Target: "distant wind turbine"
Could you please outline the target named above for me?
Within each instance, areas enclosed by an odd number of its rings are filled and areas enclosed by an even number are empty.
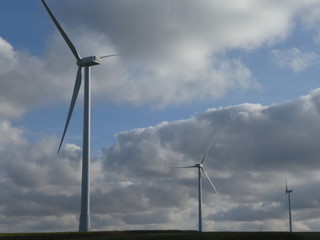
[[[90,103],[91,99],[90,92],[90,67],[96,65],[100,65],[103,58],[117,56],[123,54],[115,54],[104,56],[91,56],[82,58],[69,38],[57,20],[52,13],[45,1],[46,0],[41,0],[44,6],[57,28],[73,54],[77,61],[76,63],[78,67],[76,78],[71,101],[68,114],[63,133],[58,150],[58,154],[59,153],[70,121],[77,98],[81,84],[82,78],[82,68],[84,68],[84,104],[83,127],[83,141],[82,164],[82,176],[81,199],[81,210],[79,228],[79,232],[85,232],[90,231],[90,162]]]
[[[216,188],[213,183],[204,169],[203,164],[209,151],[213,144],[213,141],[212,141],[204,155],[200,163],[198,163],[192,166],[178,167],[173,167],[176,168],[198,168],[198,225],[198,231],[201,232],[202,232],[202,186],[201,171],[205,174],[208,180],[216,193],[219,194]]]
[[[287,177],[285,173],[285,177],[286,185],[285,194],[287,195],[288,199],[289,216],[289,231],[292,232],[292,223],[291,208],[291,196],[290,194],[294,191],[289,189],[288,190]]]

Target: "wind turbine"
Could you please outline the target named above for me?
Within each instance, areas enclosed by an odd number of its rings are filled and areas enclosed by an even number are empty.
[[[59,153],[70,121],[77,98],[81,84],[82,78],[82,68],[84,68],[84,103],[83,126],[83,141],[82,164],[82,174],[81,197],[81,210],[79,226],[79,232],[88,232],[91,226],[90,221],[90,104],[91,100],[90,87],[90,66],[100,65],[103,58],[117,56],[123,54],[115,54],[104,56],[91,56],[82,58],[69,38],[49,8],[45,1],[46,0],[41,0],[44,6],[54,23],[76,59],[76,63],[78,67],[76,78],[71,101],[63,133],[58,150],[58,154]]]
[[[208,180],[211,185],[216,193],[219,194],[216,188],[208,175],[204,169],[203,164],[209,151],[213,144],[213,141],[212,141],[204,155],[200,163],[196,163],[196,164],[192,166],[178,167],[174,167],[177,168],[198,168],[198,225],[198,231],[201,232],[202,232],[202,186],[201,171],[204,173]]]
[[[289,189],[288,190],[287,178],[285,174],[286,185],[285,194],[287,195],[288,199],[289,216],[289,231],[292,232],[292,223],[291,208],[291,197],[290,199],[291,195],[290,194],[294,191]]]

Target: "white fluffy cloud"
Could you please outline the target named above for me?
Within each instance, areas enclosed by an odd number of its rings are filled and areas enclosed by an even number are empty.
[[[15,50],[13,46],[4,39],[0,37],[0,63],[3,66],[0,70],[0,119],[8,119],[20,117],[28,110],[41,106],[45,106],[50,103],[60,101],[59,96],[65,98],[67,94],[67,87],[73,85],[72,81],[68,84],[65,80],[69,77],[66,70],[62,73],[55,68],[56,64],[50,61],[54,54],[50,52],[49,60],[42,59],[38,57],[31,56],[29,53]],[[57,61],[61,66],[64,62]]]
[[[170,228],[197,229],[197,172],[193,169],[174,169],[170,167],[192,165],[200,161],[210,142],[214,138],[214,143],[204,163],[206,170],[220,192],[220,196],[216,195],[205,178],[203,182],[203,202],[205,230],[231,230],[255,230],[262,224],[265,230],[287,230],[287,212],[284,195],[285,184],[284,169],[286,165],[289,187],[293,189],[292,202],[294,225],[295,230],[316,230],[320,227],[317,223],[320,196],[316,190],[319,183],[319,158],[320,154],[318,145],[320,133],[319,121],[320,113],[320,90],[318,89],[298,100],[277,105],[263,106],[256,104],[243,104],[230,107],[211,109],[185,120],[159,123],[155,126],[119,132],[115,146],[104,149],[101,157],[92,159],[92,225],[95,230],[118,229],[166,229]],[[25,139],[23,130],[14,127],[8,122],[2,122],[0,126],[2,147],[0,151],[0,166],[3,170],[0,176],[0,190],[3,194],[0,203],[0,231],[33,231],[76,230],[79,211],[81,148],[67,143],[60,155],[56,154],[57,139],[45,139],[32,144]]]
[[[44,231],[45,229],[37,228],[36,224],[40,224],[39,218],[43,218],[42,223],[55,220],[57,216],[61,216],[61,219],[50,226],[52,230],[59,225],[59,221],[70,218],[70,212],[75,223],[76,220],[72,213],[77,210],[79,199],[78,187],[80,179],[80,163],[81,151],[77,148],[67,145],[61,155],[56,154],[57,139],[44,139],[36,143],[30,144],[24,137],[24,131],[13,126],[8,121],[0,121],[0,128],[1,138],[0,159],[1,170],[0,177],[0,187],[2,192],[2,196],[0,202],[0,226],[1,232],[10,232],[40,230]],[[70,226],[70,222],[66,226]]]
[[[259,85],[249,69],[240,59],[229,57],[225,52],[231,49],[254,49],[265,44],[272,44],[286,38],[292,30],[297,16],[316,5],[317,1],[256,1],[250,0],[238,1],[232,5],[222,1],[147,1],[143,0],[129,1],[107,1],[95,0],[90,2],[80,1],[77,5],[64,1],[57,2],[47,1],[82,55],[122,53],[132,54],[105,60],[103,66],[93,68],[93,96],[119,103],[138,105],[149,105],[153,107],[163,107],[173,104],[179,104],[198,100],[222,98],[229,90],[245,90],[257,88]],[[62,101],[69,99],[76,72],[75,60],[60,35],[57,33],[49,38],[43,56],[35,57],[26,52],[18,51],[4,39],[0,38],[0,62],[5,68],[0,69],[1,85],[0,111],[2,119],[17,117],[32,108]],[[315,56],[302,54],[297,55],[299,61],[289,62],[296,72],[306,67]],[[305,25],[310,25],[318,20],[304,20]]]
[[[212,190],[208,184],[204,186],[206,194],[204,204],[212,213],[205,213],[207,227],[212,226],[216,229],[227,229],[231,222],[238,222],[242,228],[244,223],[249,222],[258,229],[259,225],[266,223],[268,230],[286,230],[286,210],[284,206],[284,169],[286,165],[288,170],[289,185],[294,189],[293,200],[295,225],[296,229],[306,230],[298,227],[304,220],[317,218],[318,194],[310,189],[317,182],[319,149],[317,145],[320,128],[318,122],[319,116],[319,89],[302,98],[297,101],[266,107],[254,104],[246,104],[220,109],[211,109],[190,119],[182,121],[169,123],[162,123],[157,126],[129,131],[120,133],[117,137],[119,143],[105,151],[105,168],[111,172],[120,172],[134,183],[127,188],[132,189],[141,185],[149,186],[150,182],[156,190],[158,201],[172,199],[171,206],[168,202],[167,208],[196,210],[196,172],[188,169],[169,171],[171,166],[188,166],[200,161],[212,138],[214,138],[214,144],[205,163],[210,176],[214,178],[216,184],[222,195],[220,199],[211,194]],[[169,195],[158,187],[168,185],[174,190]],[[315,193],[307,201],[303,200],[308,191]],[[147,198],[149,204],[153,203],[154,194],[149,194]],[[304,224],[309,229],[315,229],[320,226]],[[310,215],[310,209],[316,210],[314,215]],[[281,218],[284,224],[277,224]],[[309,217],[297,218],[305,214]],[[148,183],[142,183],[146,177]],[[181,199],[182,203],[173,199]],[[150,205],[154,209],[157,205]],[[164,178],[167,183],[163,184]]]
[[[263,106],[256,104],[243,104],[224,108],[210,109],[189,119],[173,122],[166,122],[150,127],[121,132],[117,136],[117,141],[114,146],[104,149],[102,158],[92,160],[92,209],[93,229],[159,229],[172,228],[195,229],[197,224],[197,172],[193,169],[174,169],[170,167],[192,165],[200,161],[210,142],[215,139],[204,164],[220,193],[220,197],[216,195],[207,181],[203,181],[204,194],[203,199],[205,230],[225,230],[232,226],[233,230],[256,229],[263,223],[265,230],[286,230],[287,222],[284,194],[284,169],[286,165],[289,187],[293,188],[292,201],[294,228],[298,230],[317,230],[320,226],[315,223],[318,218],[318,205],[320,197],[316,190],[319,183],[318,159],[320,155],[318,144],[320,133],[319,121],[320,111],[320,89],[295,101],[279,105]],[[79,207],[81,149],[74,145],[66,145],[61,154],[56,154],[57,139],[48,139],[32,144],[25,141],[23,130],[15,128],[8,122],[1,122],[1,138],[4,147],[0,149],[0,166],[2,170],[0,181],[0,189],[3,194],[1,201],[1,231],[54,230],[76,230]],[[63,227],[60,222],[69,222]],[[18,226],[10,226],[14,221]]]
[[[227,50],[236,48],[245,49],[253,49],[265,44],[271,44],[284,39],[289,35],[294,26],[295,17],[304,9],[314,5],[315,1],[239,1],[234,5],[221,1],[147,1],[143,0],[131,1],[107,1],[96,0],[89,3],[83,1],[75,6],[70,2],[61,1],[57,4],[47,1],[54,11],[83,56],[93,54],[102,55],[116,53],[129,53],[130,55],[105,60],[103,65],[93,69],[93,82],[94,96],[98,96],[120,103],[129,103],[135,105],[149,105],[159,107],[199,100],[220,98],[232,89],[243,90],[257,88],[258,84],[254,79],[249,68],[242,63],[239,59],[226,57],[223,52]],[[67,52],[59,58],[71,55],[61,37],[59,46]],[[70,61],[66,66],[61,65],[61,72],[68,66],[72,66]]]

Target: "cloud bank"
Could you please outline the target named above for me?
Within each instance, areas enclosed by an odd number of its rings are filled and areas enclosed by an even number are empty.
[[[197,172],[193,169],[174,169],[170,167],[192,165],[200,161],[210,142],[214,138],[214,143],[208,154],[205,164],[206,170],[218,189],[221,196],[215,194],[208,182],[204,178],[203,189],[204,227],[206,231],[219,230],[258,230],[261,224],[265,230],[283,231],[287,229],[287,207],[284,193],[285,187],[284,168],[286,167],[289,187],[293,189],[292,202],[294,230],[319,230],[319,206],[320,196],[316,190],[319,183],[319,158],[320,154],[318,145],[320,133],[319,119],[320,99],[320,90],[317,89],[295,101],[269,106],[262,106],[258,104],[243,104],[227,107],[209,109],[188,119],[172,122],[162,122],[155,126],[120,132],[116,137],[117,143],[109,148],[104,149],[101,157],[92,159],[92,225],[94,230],[155,229],[197,229]],[[67,144],[60,155],[56,155],[57,138],[44,139],[36,143],[29,143],[24,137],[24,131],[13,126],[8,122],[3,122],[0,126],[1,146],[0,150],[1,162],[0,189],[2,193],[0,213],[0,228],[2,232],[13,231],[57,231],[76,230],[80,199],[80,177],[81,149],[75,145]]]

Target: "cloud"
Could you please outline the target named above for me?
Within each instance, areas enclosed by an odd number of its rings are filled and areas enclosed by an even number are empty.
[[[60,72],[54,67],[58,64],[50,61],[53,59],[53,53],[48,54],[48,59],[42,59],[38,57],[32,56],[27,52],[15,50],[13,46],[6,40],[0,37],[0,64],[7,67],[1,68],[0,73],[1,82],[0,83],[0,118],[3,120],[21,117],[26,112],[32,109],[42,107],[55,102],[60,102],[59,97],[65,98],[67,95],[67,87],[73,85],[71,80],[69,84],[65,81],[69,76],[65,70],[62,73],[59,66]],[[60,60],[54,59],[54,61],[63,64],[64,62]]]
[[[257,229],[262,222],[271,230],[286,230],[285,208],[281,213],[284,193],[284,166],[287,165],[289,186],[294,190],[292,197],[296,230],[319,229],[318,209],[320,196],[315,189],[319,182],[319,129],[320,90],[317,89],[295,101],[267,106],[247,103],[233,106],[209,109],[190,118],[172,122],[163,122],[153,126],[119,132],[114,145],[103,150],[101,156],[92,158],[92,225],[94,230],[149,229],[161,229],[172,228],[195,229],[197,225],[197,172],[192,169],[172,169],[170,167],[192,165],[200,161],[210,142],[214,139],[214,143],[208,154],[205,164],[206,170],[221,193],[221,198],[216,195],[207,181],[203,181],[203,210],[206,230],[222,230],[233,224],[238,230],[250,223],[250,229]],[[92,1],[89,6],[86,1],[79,1],[76,6],[69,1],[48,2],[83,56],[92,54],[133,53],[125,57],[106,59],[103,66],[92,68],[93,96],[118,103],[159,107],[199,100],[222,98],[230,90],[246,90],[259,87],[249,68],[239,59],[228,56],[228,50],[238,49],[251,50],[267,44],[271,46],[289,36],[300,13],[314,6],[315,1],[239,1],[233,5],[220,1],[156,1]],[[28,141],[25,130],[17,127],[9,120],[21,116],[30,109],[60,102],[70,98],[76,71],[73,57],[60,35],[56,33],[49,37],[42,56],[36,57],[26,52],[16,50],[7,40],[0,38],[0,63],[7,67],[1,69],[0,93],[0,190],[2,194],[0,201],[0,231],[68,231],[77,229],[80,204],[81,147],[71,144],[66,144],[59,155],[55,154],[58,138],[46,137],[34,143]],[[298,71],[305,69],[316,56],[309,52],[304,53],[299,48],[285,52],[275,51],[275,55]],[[288,55],[300,60],[292,64],[288,59]]]
[[[43,219],[43,225],[48,220],[57,222],[50,227],[55,230],[55,226],[59,226],[59,221],[65,219],[70,219],[69,214],[73,217],[76,223],[74,212],[78,212],[79,198],[78,188],[80,179],[80,150],[71,145],[66,145],[61,155],[57,155],[56,152],[57,139],[53,138],[43,139],[34,143],[30,143],[24,138],[25,133],[23,129],[15,127],[7,121],[0,121],[1,142],[0,155],[0,165],[2,170],[0,174],[0,188],[2,193],[2,197],[0,201],[0,225],[1,231],[7,232],[31,231],[36,228],[39,231],[46,231],[35,226],[40,224],[39,219]],[[61,219],[56,221],[59,215]]]
[[[305,13],[302,15],[301,20],[302,26],[307,30],[314,30],[313,39],[315,43],[319,44],[320,42],[320,37],[319,20],[320,22],[319,13],[320,11],[319,4],[318,4],[314,6],[314,7],[306,9]]]
[[[303,226],[298,223],[310,218],[317,218],[315,213],[312,217],[308,214],[310,208],[315,210],[318,206],[319,195],[311,188],[317,181],[317,170],[319,153],[317,144],[319,133],[318,121],[319,117],[319,90],[315,90],[309,95],[301,97],[299,100],[278,105],[266,106],[255,104],[244,104],[218,109],[210,109],[189,119],[170,123],[165,122],[153,127],[121,132],[117,137],[117,144],[104,151],[106,176],[110,172],[120,172],[133,183],[127,189],[144,186],[146,190],[144,198],[147,202],[144,206],[149,206],[154,195],[147,186],[151,185],[161,194],[157,197],[160,202],[165,200],[173,203],[173,199],[189,200],[183,205],[177,201],[174,205],[167,204],[167,208],[196,210],[197,197],[196,190],[196,171],[188,170],[169,170],[173,166],[185,166],[192,165],[200,161],[210,141],[214,138],[214,144],[208,155],[205,165],[207,172],[212,176],[217,187],[222,195],[221,199],[214,195],[210,186],[204,178],[204,204],[206,220],[213,225],[218,224],[223,229],[219,222],[240,222],[250,222],[258,228],[259,224],[268,222],[268,228],[274,230],[284,230],[287,225],[278,224],[279,219],[286,221],[287,211],[284,207],[284,169],[286,165],[289,170],[289,186],[294,188],[293,199],[294,218],[298,221],[296,227],[303,230]],[[161,193],[161,189],[168,184],[175,190],[170,193]],[[297,218],[305,213],[308,218]],[[159,207],[158,203],[152,205],[153,209]],[[144,183],[145,177],[149,180]],[[196,215],[193,220],[196,224]],[[308,194],[312,190],[312,195]],[[305,199],[307,193],[309,197]]]
[[[303,71],[309,67],[310,67],[319,63],[318,62],[319,57],[316,53],[310,52],[303,52],[299,49],[298,48],[294,48],[287,50],[283,51],[279,50],[273,50],[272,53],[275,60],[275,64],[279,66],[281,68],[289,68],[293,70],[295,72],[299,72]]]
[[[56,3],[47,1],[82,56],[95,54],[102,55],[117,53],[130,53],[126,56],[104,59],[103,66],[93,68],[92,75],[93,97],[106,101],[137,106],[148,106],[154,108],[163,108],[173,104],[184,104],[193,101],[205,101],[219,99],[232,90],[243,91],[259,88],[259,84],[249,68],[238,58],[228,56],[227,51],[237,49],[250,50],[258,48],[266,44],[271,45],[283,40],[289,36],[300,16],[315,5],[316,1],[258,1],[240,1],[232,5],[219,1],[157,1],[106,1],[96,0],[91,2],[81,1],[76,5],[70,2],[60,1]],[[0,38],[0,63],[7,67],[0,70],[1,84],[0,112],[2,120],[20,117],[28,110],[69,100],[76,73],[75,60],[59,33],[55,32],[48,40],[42,56],[33,56],[28,52],[15,49],[6,39]],[[294,56],[300,60],[292,65],[297,72],[309,65],[314,56],[310,53],[297,52]],[[278,52],[282,58],[288,55]]]
[[[319,228],[317,222],[320,197],[316,190],[319,183],[318,159],[320,154],[317,142],[319,143],[320,89],[317,89],[295,101],[267,106],[256,104],[242,104],[233,106],[209,109],[188,119],[171,122],[163,122],[153,126],[120,132],[116,137],[116,144],[109,148],[104,149],[101,156],[93,158],[91,171],[92,227],[97,230],[146,229],[166,229],[170,228],[195,229],[197,225],[197,171],[193,169],[172,169],[171,167],[193,165],[201,160],[210,142],[214,139],[214,143],[207,156],[204,167],[220,192],[220,196],[216,195],[207,180],[203,178],[203,216],[206,230],[223,230],[232,225],[235,230],[258,229],[261,224],[268,230],[285,230],[287,226],[286,201],[284,192],[285,186],[284,169],[286,165],[289,188],[293,189],[292,200],[293,217],[296,230],[315,230]],[[34,143],[29,143],[24,136],[24,130],[13,126],[10,122],[5,121],[0,123],[0,142],[2,142],[0,150],[0,190],[3,194],[0,200],[0,227],[2,232],[13,231],[59,231],[76,230],[80,205],[81,159],[81,150],[77,145],[66,144],[59,155],[56,154],[57,138],[46,138]]]
[[[64,22],[79,28],[79,23],[85,28],[97,32],[104,33],[115,46],[122,47],[118,50],[124,49],[153,50],[157,55],[160,50],[165,51],[162,57],[183,54],[187,54],[185,48],[196,52],[202,49],[209,50],[219,50],[225,48],[250,48],[258,46],[268,41],[272,42],[276,39],[281,39],[289,34],[292,27],[294,15],[311,6],[315,6],[315,1],[284,1],[280,2],[274,1],[240,1],[231,5],[221,1],[212,1],[202,0],[197,2],[189,1],[164,1],[160,2],[154,1],[138,0],[133,2],[121,1],[113,1],[105,2],[96,0],[89,4],[83,2],[75,6],[71,3],[60,2],[57,6]],[[74,12],[77,16],[80,12],[83,16],[80,20],[73,17],[67,12]]]
[[[215,219],[217,221],[237,221],[246,222],[263,221],[266,219],[276,219],[283,218],[286,214],[281,207],[280,202],[255,202],[257,203],[245,204],[240,204],[236,207],[232,208],[225,212],[223,211],[219,212],[212,216],[212,219]]]
[[[204,100],[222,98],[228,91],[236,89],[243,91],[250,89],[257,89],[258,85],[249,68],[242,63],[240,59],[227,57],[223,52],[233,49],[254,49],[266,44],[273,44],[286,38],[293,29],[296,15],[306,8],[313,6],[314,1],[285,1],[281,2],[259,1],[242,1],[236,4],[232,5],[219,1],[162,1],[163,2],[139,0],[133,2],[123,1],[102,1],[96,0],[88,4],[85,0],[76,5],[63,1],[57,4],[49,3],[80,52],[83,56],[94,54],[102,55],[116,53],[129,53],[129,55],[105,60],[103,65],[93,71],[93,87],[94,95],[114,102],[137,105],[148,105],[152,107],[164,107],[174,104],[180,104],[197,100]],[[65,45],[66,54],[59,56],[72,55]],[[61,67],[61,71],[70,64]],[[74,14],[65,14],[70,12]]]

